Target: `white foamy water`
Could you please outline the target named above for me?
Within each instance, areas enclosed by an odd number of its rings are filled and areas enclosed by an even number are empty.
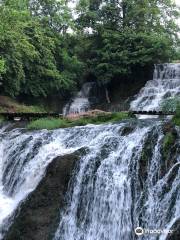
[[[64,131],[61,132],[60,138],[51,138],[51,133],[45,130],[37,133],[21,133],[21,130],[14,130],[8,133],[1,131],[0,136],[0,232],[4,227],[4,221],[6,221],[9,216],[11,216],[14,211],[22,200],[25,199],[28,194],[35,189],[40,180],[41,180],[47,166],[56,156],[64,155],[71,152],[75,151],[76,147],[71,149],[64,147],[64,143],[60,139],[64,137]]]
[[[54,240],[118,240],[131,240],[135,239],[134,229],[138,226],[148,229],[164,229],[168,230],[180,215],[180,208],[179,203],[180,191],[178,188],[180,181],[179,177],[180,171],[179,169],[180,161],[179,155],[176,156],[176,163],[161,177],[162,159],[161,151],[163,135],[160,122],[146,120],[144,125],[137,126],[132,132],[124,136],[122,133],[126,124],[112,125],[105,127],[96,127],[96,137],[92,140],[87,135],[89,152],[82,157],[80,161],[80,165],[72,181],[70,191],[69,201],[66,209],[61,214],[61,219]],[[151,154],[147,160],[147,166],[143,168],[142,155],[143,150],[148,142],[151,142]],[[157,239],[157,235],[148,235],[141,239],[152,240]],[[168,182],[172,171],[174,175],[172,183]],[[159,235],[163,240],[164,234]]]
[[[136,239],[134,228],[140,226],[146,229],[170,229],[180,217],[180,156],[179,152],[180,146],[180,133],[177,127],[177,138],[173,154],[166,161],[162,155],[163,145],[163,122],[156,119],[152,120],[130,120],[114,124],[92,125],[49,131],[45,130],[29,132],[23,129],[16,129],[6,133],[6,127],[0,128],[0,235],[0,239],[3,239],[3,235],[10,223],[9,219],[17,208],[36,187],[44,175],[48,165],[55,157],[71,153],[83,147],[84,151],[81,155],[69,185],[69,189],[67,193],[67,205],[65,209],[61,209],[59,225],[54,236],[54,240],[132,240]],[[148,107],[151,111],[154,106],[158,106],[167,93],[173,96],[179,96],[179,64],[171,65],[156,66],[153,81],[149,81],[131,105],[136,106],[141,110],[148,110],[143,108]],[[162,234],[158,235],[144,235],[141,240],[165,240],[167,235]]]
[[[169,98],[180,97],[180,64],[161,64],[159,65],[155,65],[154,75],[153,76],[153,80],[148,81],[146,84],[140,91],[136,97],[134,101],[132,101],[130,109],[133,110],[145,110],[143,111],[157,110],[155,111],[161,110],[161,105],[164,100]]]
[[[64,106],[63,111],[63,115],[71,114],[75,114],[88,111],[90,109],[90,105],[89,98],[90,92],[93,87],[96,84],[93,82],[86,82],[88,83],[84,83],[81,89],[73,99]]]
[[[68,114],[75,114],[83,112],[86,112],[89,108],[90,106],[88,98],[82,97],[76,97],[71,104],[69,110],[68,109]]]

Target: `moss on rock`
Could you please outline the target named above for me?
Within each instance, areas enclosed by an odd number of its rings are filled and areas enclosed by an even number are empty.
[[[163,140],[163,154],[164,158],[167,158],[171,149],[175,143],[177,136],[177,134],[176,129],[175,129],[173,124],[169,122],[165,124],[163,128],[164,137]]]
[[[175,137],[172,132],[170,132],[166,134],[163,140],[163,149],[165,154],[168,152],[170,147],[172,147],[172,146],[175,141]]]

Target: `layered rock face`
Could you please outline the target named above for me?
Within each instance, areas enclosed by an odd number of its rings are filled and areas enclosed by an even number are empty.
[[[35,191],[30,194],[26,200],[16,212],[14,221],[9,230],[5,238],[7,240],[45,240],[52,239],[55,231],[59,223],[60,211],[65,205],[65,194],[67,190],[69,181],[71,176],[73,172],[74,166],[78,159],[78,152],[55,158],[49,165],[47,169],[46,174],[40,182]]]

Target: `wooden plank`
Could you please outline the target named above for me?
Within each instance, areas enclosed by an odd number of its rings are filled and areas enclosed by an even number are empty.
[[[2,112],[1,111],[0,116],[2,116],[9,120],[14,120],[16,118],[20,118],[22,120],[28,120],[38,118],[44,118],[49,117],[60,118],[64,117],[62,116],[64,115],[57,112],[48,112],[30,113],[24,113],[6,112]],[[156,115],[160,116],[175,115],[175,112],[170,111],[172,112],[155,111],[126,111],[127,113],[137,115]]]
[[[158,116],[165,115],[175,115],[175,112],[170,111],[172,112],[155,111],[130,111],[130,113],[140,115],[138,114],[143,115],[160,115]]]
[[[44,118],[48,117],[61,118],[63,117],[63,115],[59,113],[53,112],[47,113],[49,112],[35,113],[17,113],[13,112],[9,113],[5,112],[1,112],[0,115],[9,120],[14,120],[16,118],[20,118],[22,120],[29,120],[35,118]]]

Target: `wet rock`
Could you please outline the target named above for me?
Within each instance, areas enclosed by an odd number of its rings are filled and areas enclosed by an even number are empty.
[[[173,124],[169,122],[168,122],[166,123],[165,123],[162,130],[163,130],[164,136],[162,144],[162,150],[161,148],[162,158],[160,172],[160,177],[162,178],[166,173],[177,161],[177,157],[179,153],[179,148],[178,135],[176,130]]]
[[[124,127],[121,133],[122,136],[125,136],[133,132],[134,128],[135,127],[129,126],[125,126],[127,127]]]
[[[153,153],[154,148],[158,138],[158,133],[157,131],[153,131],[149,133],[148,132],[147,138],[145,140],[144,145],[142,150],[141,155],[139,162],[139,167],[138,171],[141,187],[143,189],[146,182],[146,181],[148,174],[148,166],[150,161],[151,161]],[[154,183],[155,185],[155,182]]]
[[[83,150],[71,154],[55,158],[49,165],[47,169],[46,174],[37,187],[35,191],[30,194],[26,200],[19,208],[16,212],[15,216],[14,221],[6,235],[5,240],[47,240],[52,239],[57,228],[59,222],[60,212],[66,204],[65,196],[68,186],[69,181],[73,172],[75,164],[79,158],[79,155],[83,153]]]
[[[173,225],[171,229],[172,231],[173,229],[173,233],[169,234],[167,238],[165,239],[168,240],[179,240],[180,238],[180,219],[178,219]]]
[[[166,135],[167,133],[171,133],[176,137],[177,136],[177,132],[176,129],[175,129],[173,124],[171,123],[173,122],[168,122],[163,125],[163,129],[162,129],[164,134]]]
[[[28,123],[27,121],[16,121],[18,122],[14,122],[8,123],[10,122],[5,122],[4,125],[5,125],[9,123],[9,124],[6,129],[5,132],[9,132],[13,130],[18,128],[22,128],[24,133],[25,132],[28,130],[25,129]]]

